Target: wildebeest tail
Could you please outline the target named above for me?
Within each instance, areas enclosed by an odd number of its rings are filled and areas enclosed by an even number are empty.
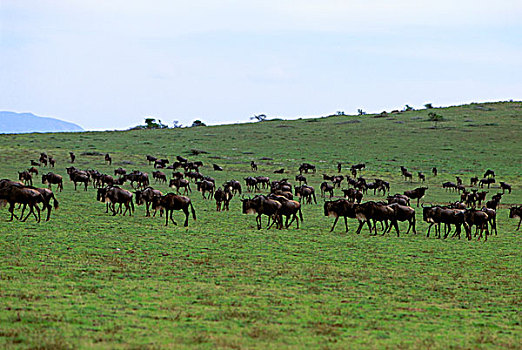
[[[55,196],[54,195],[53,193],[52,195],[53,201],[53,205],[55,210],[59,208],[59,203]]]
[[[193,203],[189,203],[191,208],[193,219],[196,220],[196,213],[194,208],[192,204]]]

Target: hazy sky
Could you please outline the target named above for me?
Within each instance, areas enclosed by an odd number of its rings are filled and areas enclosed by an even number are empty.
[[[405,104],[420,108],[429,101],[435,106],[522,98],[522,0],[429,0],[344,0],[287,0],[222,0],[218,1],[132,0],[0,0],[0,110],[35,113],[77,123],[87,129],[122,129],[141,123],[146,116],[153,116],[170,125],[175,119],[186,125],[197,119],[213,124],[247,121],[255,114],[287,118],[326,115],[341,110],[354,115],[360,108],[370,113],[403,108]]]

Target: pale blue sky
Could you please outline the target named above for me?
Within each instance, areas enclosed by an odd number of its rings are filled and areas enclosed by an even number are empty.
[[[341,110],[353,115],[360,108],[370,113],[403,108],[405,104],[419,108],[429,102],[438,107],[472,102],[522,99],[522,1],[508,0],[489,1],[455,0],[431,1],[398,0],[394,1],[367,0],[235,1],[157,1],[0,0],[0,109],[54,117],[77,123],[87,129],[124,129],[142,122],[145,116],[153,116],[170,125],[174,119],[186,125],[197,119],[213,124],[247,121],[252,115],[263,113],[271,117],[293,118],[326,115]]]

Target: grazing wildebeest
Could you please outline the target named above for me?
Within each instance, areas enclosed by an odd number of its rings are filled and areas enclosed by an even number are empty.
[[[419,207],[419,203],[421,198],[425,195],[425,191],[429,188],[427,187],[420,187],[413,190],[403,192],[405,193],[403,194],[407,196],[411,199],[417,199],[417,207]]]
[[[456,176],[457,187],[458,186],[463,184],[463,183],[462,179],[458,176]]]
[[[101,174],[99,177],[98,182],[98,187],[111,186],[112,186],[116,183],[115,182],[114,178],[110,175],[105,174]]]
[[[344,199],[339,199],[335,201],[325,201],[324,206],[324,216],[335,217],[334,222],[330,231],[331,232],[333,231],[339,218],[340,217],[344,217],[346,231],[344,232],[348,232],[347,218],[356,218],[355,208],[355,204],[348,201]]]
[[[258,183],[256,178],[250,176],[246,178],[244,178],[247,188],[248,191],[253,192],[257,191],[258,190],[257,183]]]
[[[334,185],[330,184],[326,182],[322,182],[320,186],[321,194],[322,197],[325,197],[326,192],[330,193],[330,199],[334,194]]]
[[[84,172],[80,171],[74,171],[69,174],[70,178],[70,180],[74,183],[75,189],[76,191],[77,187],[78,182],[79,183],[83,183],[84,185],[84,190],[87,191],[87,189],[89,181],[89,175]]]
[[[0,206],[9,203],[9,211],[11,214],[9,221],[12,221],[14,217],[19,218],[14,213],[15,204],[23,204],[24,208],[29,205],[30,210],[25,218],[21,215],[19,219],[22,221],[26,221],[28,217],[32,214],[34,215],[37,222],[40,222],[40,209],[37,204],[40,202],[45,203],[45,201],[41,193],[34,189],[28,188],[26,186],[6,180],[5,179],[3,186],[0,186]],[[35,208],[38,215],[34,212]]]
[[[413,229],[413,233],[416,234],[415,221],[415,210],[411,207],[402,205],[397,203],[393,203],[388,205],[388,207],[393,209],[393,214],[390,218],[391,224],[388,229],[388,233],[390,231],[392,226],[396,229],[397,237],[399,237],[399,233],[398,222],[408,221],[409,225],[406,234],[410,233],[410,229]],[[384,230],[383,235],[387,232]]]
[[[464,214],[464,226],[469,239],[471,236],[471,230],[472,226],[476,225],[475,237],[480,229],[480,234],[478,240],[482,238],[484,230],[486,231],[485,236],[485,241],[487,241],[487,236],[489,235],[488,224],[487,226],[488,220],[488,215],[484,212],[479,210],[473,209],[467,209]]]
[[[282,223],[280,219],[279,212],[282,206],[282,204],[276,200],[270,199],[263,195],[258,195],[251,199],[241,199],[242,203],[242,214],[257,214],[256,221],[258,230],[262,229],[261,215],[267,215],[269,218],[269,223],[271,218],[278,229],[282,229]],[[268,228],[272,227],[270,225]]]
[[[418,177],[420,182],[425,182],[425,174],[421,172],[418,172]]]
[[[443,188],[447,190],[452,190],[456,191],[457,185],[455,183],[451,182],[444,182],[442,185]]]
[[[70,158],[71,163],[74,163],[76,158],[75,154],[73,152],[69,152]]]
[[[32,175],[27,171],[22,171],[24,172],[18,172],[19,178],[19,180],[24,182],[25,185],[33,185],[32,179]]]
[[[240,195],[242,194],[242,190],[240,182],[235,180],[230,180],[226,182],[223,185],[226,191],[227,189],[234,194],[238,194]]]
[[[365,221],[369,227],[370,235],[372,231],[372,227],[370,221],[371,219],[373,222],[373,227],[376,236],[377,232],[377,221],[385,223],[384,232],[386,232],[388,228],[388,221],[393,220],[394,213],[394,209],[390,208],[386,203],[380,202],[369,201],[361,204],[357,204],[355,208],[356,217],[359,221],[359,226],[356,233],[359,234]]]
[[[484,173],[483,179],[484,178],[493,177],[494,179],[495,175],[495,172],[493,170],[489,169]]]
[[[182,210],[185,215],[185,219],[184,226],[187,227],[189,218],[189,207],[191,210],[193,219],[196,220],[196,213],[194,208],[191,202],[190,198],[183,196],[177,195],[173,193],[169,193],[161,197],[154,197],[152,208],[155,210],[159,208],[165,210],[166,222],[165,226],[168,226],[169,217],[174,225],[177,225],[173,218],[173,214],[174,210]]]
[[[204,176],[202,174],[195,172],[185,172],[184,176],[189,179],[194,181],[195,182],[202,180],[203,180]]]
[[[517,206],[519,207],[514,206],[510,208],[509,217],[510,218],[519,218],[520,220],[517,228],[517,232],[520,228],[520,227],[522,220],[522,206]]]
[[[305,184],[307,184],[307,180],[305,176],[301,174],[297,174],[299,175],[296,175],[295,180],[298,181],[299,181],[300,185],[304,183]]]
[[[504,194],[506,189],[507,191],[508,189],[509,194],[511,194],[512,188],[513,187],[509,184],[505,182],[501,181],[500,182],[499,181],[500,185],[500,186]]]
[[[396,194],[393,196],[388,196],[387,199],[388,204],[391,204],[396,203],[405,206],[410,206],[410,199],[408,196],[401,194]]]
[[[30,161],[31,166],[39,166],[42,165],[38,162],[36,162],[33,160]]]
[[[289,199],[284,196],[279,195],[275,194],[270,194],[267,198],[275,200],[281,203],[282,205],[278,212],[280,222],[282,223],[282,216],[286,216],[285,228],[288,228],[295,220],[297,225],[297,229],[299,229],[299,219],[303,222],[303,218],[301,209],[301,205],[299,202]],[[289,222],[290,217],[293,219]],[[299,217],[296,215],[299,214]]]
[[[404,176],[406,182],[409,178],[410,182],[413,181],[413,176],[411,172],[407,171],[406,171],[401,174]]]
[[[154,162],[159,158],[150,155],[146,155],[146,159],[149,163],[149,165],[152,165],[150,164]]]
[[[164,168],[169,164],[169,160],[167,159],[156,159],[154,162],[154,168],[160,168],[160,169]]]
[[[311,204],[313,199],[316,205],[318,203],[317,202],[315,194],[315,189],[311,186],[306,185],[302,185],[300,186],[296,186],[294,187],[295,193],[295,195],[299,197],[300,202],[302,198],[303,199],[305,204]]]
[[[495,183],[495,179],[492,177],[488,177],[490,178],[485,178],[480,180],[479,183],[479,185],[482,189],[486,183],[487,185],[487,187],[490,188],[490,185],[494,183]]]
[[[282,169],[275,170],[273,173],[279,174],[283,174],[284,172],[284,168],[280,168]]]
[[[37,168],[33,167],[32,167],[28,169],[28,172],[32,174],[33,175],[38,175],[38,173],[39,173]]]
[[[302,174],[303,172],[308,173],[311,169],[314,174],[316,171],[316,166],[309,163],[302,163],[299,167],[299,173]]]
[[[437,176],[438,172],[437,168],[435,166],[434,168],[433,166],[432,171],[433,176]]]
[[[344,179],[344,176],[342,175],[337,175],[339,176],[334,176],[332,180],[334,187],[337,186],[339,189],[341,186],[341,184]]]
[[[342,189],[344,196],[347,199],[351,202],[357,203],[360,204],[362,200],[363,196],[363,192],[355,189],[354,188],[351,188],[347,189]]]
[[[52,189],[51,185],[53,184],[57,184],[59,186],[57,187],[58,191],[63,191],[63,179],[61,175],[55,174],[51,172],[48,173],[42,175],[42,184],[48,184],[49,189],[53,190]]]
[[[137,206],[141,205],[145,203],[146,209],[146,217],[150,217],[150,212],[149,208],[155,197],[161,197],[163,194],[158,190],[152,188],[152,187],[148,187],[143,190],[137,190],[135,193],[135,199]],[[154,217],[156,213],[155,211],[154,215]]]
[[[131,216],[134,209],[134,204],[132,199],[133,193],[127,190],[121,188],[117,186],[111,186],[104,188],[99,188],[97,192],[97,200],[104,202],[110,205],[106,208],[110,207],[112,208],[113,216],[115,216],[118,212],[122,213],[124,217],[126,213],[129,212],[129,216]],[[122,212],[122,205],[125,205],[125,211]],[[119,208],[116,212],[116,205],[119,204]]]
[[[181,163],[187,163],[188,160],[185,158],[181,156],[176,156],[177,161]]]
[[[269,187],[270,185],[270,177],[260,176],[255,177],[257,184],[261,184],[262,188],[264,189]]]
[[[127,173],[126,169],[120,167],[114,170],[114,174],[115,176],[118,175],[126,175]]]
[[[470,187],[476,187],[478,185],[478,181],[479,181],[478,177],[474,176],[476,177],[472,177],[470,180]]]
[[[257,164],[253,161],[252,160],[250,164],[252,171],[257,171],[258,169],[258,168]]]
[[[133,171],[132,173],[121,176],[126,180],[130,181],[130,184],[133,189],[134,187],[134,182],[138,183],[137,184],[136,188],[144,188],[150,185],[148,174],[140,171]]]
[[[212,182],[205,180],[201,180],[203,181],[196,182],[197,188],[197,190],[201,192],[204,199],[211,199],[213,195],[215,188],[215,184]],[[209,193],[208,198],[204,195],[208,192]]]
[[[167,179],[167,178],[165,173],[160,171],[154,171],[153,170],[152,175],[156,182],[165,183],[166,183]]]
[[[182,188],[184,189],[184,194],[187,194],[187,196],[190,191],[191,193],[190,183],[188,180],[180,178],[173,178],[175,179],[171,179],[169,183],[169,187],[174,188],[176,188],[177,193],[180,194],[179,189]]]

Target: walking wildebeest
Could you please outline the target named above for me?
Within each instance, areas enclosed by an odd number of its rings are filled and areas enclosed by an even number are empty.
[[[223,210],[229,210],[229,205],[231,198],[232,200],[233,195],[231,191],[227,191],[220,187],[214,193],[214,198],[216,202],[216,209],[217,211],[221,211],[222,203],[223,205]],[[227,188],[230,189],[230,187]]]
[[[75,154],[73,152],[69,152],[70,158],[71,163],[74,163],[76,158]]]
[[[487,178],[484,178],[479,181],[479,185],[482,189],[486,183],[487,185],[487,187],[490,188],[490,185],[494,183],[495,183],[495,178],[491,177]]]
[[[38,175],[39,173],[37,168],[33,167],[32,167],[28,169],[28,172],[32,174],[33,175]]]
[[[330,199],[334,194],[334,185],[330,184],[326,182],[322,182],[320,186],[321,194],[322,197],[325,197],[326,192],[330,193]]]
[[[11,214],[9,221],[13,221],[13,217],[19,218],[14,213],[15,204],[23,204],[25,206],[29,205],[30,211],[24,219],[21,215],[19,219],[22,221],[26,221],[28,217],[32,214],[34,215],[37,222],[40,222],[40,209],[37,204],[38,202],[46,203],[41,193],[34,189],[32,189],[20,184],[10,182],[6,182],[4,186],[0,187],[0,205],[8,203],[9,205],[9,211]],[[36,209],[38,215],[33,211]]]
[[[303,172],[308,173],[311,169],[314,174],[316,171],[316,166],[309,163],[302,163],[299,167],[299,173],[302,174]]]
[[[311,186],[306,185],[302,185],[300,186],[295,186],[294,189],[295,191],[295,195],[299,197],[299,201],[300,203],[302,198],[304,200],[303,204],[312,204],[312,199],[317,205],[317,202],[315,194],[315,189]]]
[[[425,182],[425,174],[421,172],[418,172],[418,177],[420,182]]]
[[[517,206],[519,207],[514,206],[510,208],[509,217],[510,218],[519,218],[520,220],[517,228],[517,232],[520,228],[520,226],[522,222],[522,206]]]
[[[413,190],[403,192],[405,193],[403,194],[407,196],[411,199],[417,199],[417,207],[419,207],[419,203],[421,198],[425,195],[425,191],[429,188],[427,187],[420,187]]]
[[[344,199],[339,199],[335,201],[325,201],[324,206],[324,216],[335,217],[334,222],[330,231],[331,232],[333,231],[339,218],[340,217],[344,217],[346,231],[344,232],[348,232],[347,218],[356,218],[355,209],[355,204],[348,201]]]
[[[126,175],[127,172],[126,169],[120,167],[114,170],[114,174],[115,176],[118,175]]]
[[[166,183],[167,179],[167,178],[165,173],[160,171],[154,171],[153,170],[152,175],[156,182],[165,183]]]
[[[146,155],[146,160],[148,161],[149,165],[152,165],[150,164],[154,162],[159,158],[150,155]]]
[[[234,193],[232,194],[237,194],[241,195],[242,194],[242,190],[240,182],[235,180],[230,180],[226,182],[223,185],[226,190],[228,188],[230,192]]]
[[[21,181],[23,181],[25,185],[29,185],[32,186],[33,184],[32,180],[32,176],[28,171],[24,171],[22,172],[18,172],[20,182]]]
[[[192,214],[193,219],[196,220],[196,213],[194,208],[191,202],[190,198],[183,196],[177,195],[173,193],[169,193],[165,195],[160,197],[154,197],[153,202],[152,209],[161,209],[165,210],[165,214],[166,220],[165,226],[168,226],[169,217],[174,225],[177,225],[173,218],[173,214],[174,210],[182,210],[185,215],[185,219],[184,226],[187,227],[189,218],[189,207],[190,207]]]
[[[106,161],[108,165],[111,165],[112,163],[112,157],[108,154],[110,153],[106,153],[104,159],[105,157],[105,163]]]
[[[302,183],[307,184],[307,180],[306,177],[301,174],[297,174],[299,175],[296,175],[295,179],[297,182],[298,180],[301,186]]]
[[[269,223],[271,218],[273,221],[272,226],[275,222],[277,228],[280,229],[282,228],[282,223],[280,219],[279,212],[282,206],[282,204],[276,200],[270,199],[263,195],[258,195],[251,199],[241,199],[242,203],[242,210],[243,214],[257,214],[256,221],[258,230],[262,229],[261,215],[267,215],[269,218]],[[268,228],[272,227],[270,225]]]
[[[250,164],[252,171],[257,171],[258,169],[258,168],[257,164],[253,161],[252,160]]]
[[[203,180],[199,182],[196,182],[197,188],[197,190],[201,192],[204,199],[211,199],[213,195],[215,188],[215,184],[212,182],[205,180]],[[209,193],[208,198],[204,195],[208,192]]]
[[[303,222],[303,218],[301,209],[301,205],[299,202],[292,200],[280,195],[270,194],[268,197],[269,199],[273,199],[281,203],[282,205],[278,212],[280,222],[282,223],[282,216],[286,216],[285,228],[288,228],[295,220],[297,225],[297,229],[299,229],[299,219]],[[293,219],[289,222],[290,217]],[[299,217],[296,215],[299,214]]]
[[[495,172],[493,170],[489,169],[484,173],[483,179],[484,178],[493,177],[494,179],[495,175]]]
[[[135,193],[135,199],[137,206],[141,205],[145,203],[146,209],[146,217],[150,217],[150,212],[149,208],[155,197],[161,197],[163,194],[158,190],[152,188],[152,187],[148,187],[143,190],[137,190]],[[154,215],[154,217],[156,213],[155,211]]]
[[[48,160],[49,162],[50,167],[54,168],[56,163],[56,161],[51,155]]]
[[[124,217],[127,212],[129,212],[129,216],[131,216],[134,209],[134,204],[132,199],[133,193],[127,190],[121,188],[117,186],[110,186],[105,188],[99,188],[97,192],[97,200],[110,204],[107,208],[112,206],[113,217],[118,213],[122,213]],[[125,211],[122,212],[122,205],[125,205]],[[119,208],[116,212],[116,204],[119,204]]]
[[[63,179],[61,175],[55,174],[51,172],[48,173],[43,175],[42,176],[42,184],[48,184],[49,189],[53,190],[52,189],[51,185],[53,184],[57,184],[58,185],[57,190],[61,192],[63,189]]]
[[[472,177],[470,180],[470,186],[472,187],[476,187],[478,185],[478,181],[479,181],[478,177],[474,176],[476,177]]]
[[[505,182],[501,181],[499,183],[501,188],[504,194],[505,190],[508,190],[509,194],[511,194],[512,186],[509,184]]]
[[[174,188],[176,188],[177,193],[180,194],[179,189],[182,188],[184,189],[184,194],[187,194],[187,196],[190,191],[191,193],[190,183],[188,180],[180,178],[173,178],[175,179],[171,179],[169,183],[169,187]]]

